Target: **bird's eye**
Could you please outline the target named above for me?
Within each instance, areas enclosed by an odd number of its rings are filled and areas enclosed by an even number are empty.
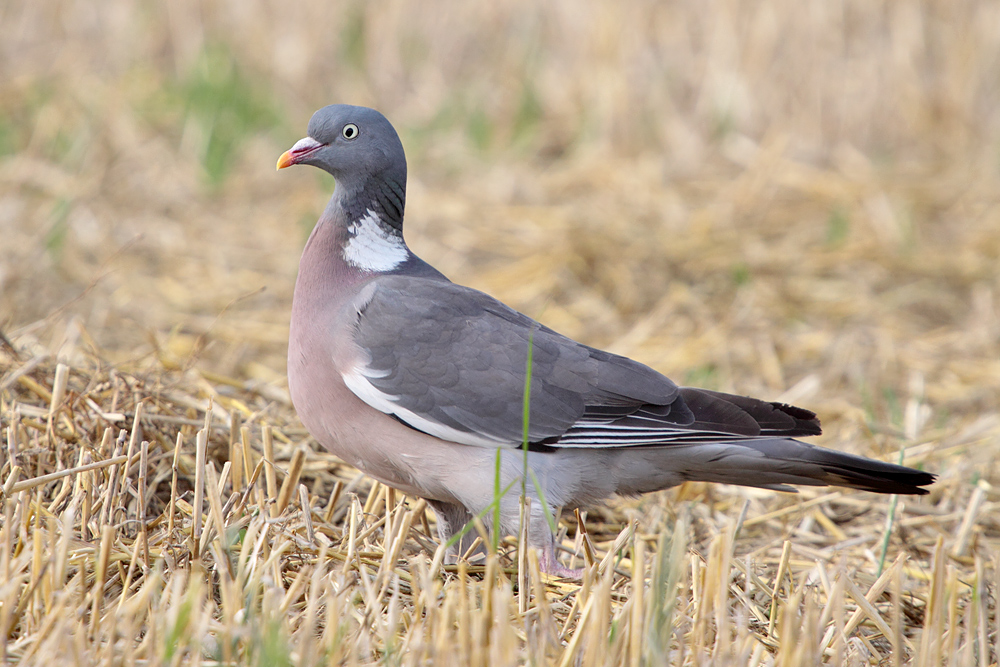
[[[359,133],[358,127],[352,123],[348,123],[343,127],[342,134],[345,139],[351,140],[357,137]]]

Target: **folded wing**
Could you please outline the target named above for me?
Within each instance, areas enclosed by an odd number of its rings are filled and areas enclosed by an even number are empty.
[[[399,275],[379,278],[357,314],[355,341],[362,351],[363,363],[344,373],[344,381],[361,399],[412,427],[444,439],[477,446],[521,446],[524,436],[524,397],[531,354],[527,433],[529,443],[541,447],[625,447],[713,442],[760,437],[791,437],[819,434],[819,422],[812,412],[791,406],[692,388],[680,388],[660,373],[632,360],[582,345],[543,326],[481,292],[450,283]]]

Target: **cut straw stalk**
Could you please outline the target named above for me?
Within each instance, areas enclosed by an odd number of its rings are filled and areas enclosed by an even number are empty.
[[[205,477],[206,455],[208,431],[204,429],[198,432],[196,439],[196,452],[195,481],[193,511],[192,548],[192,558],[197,561],[200,557],[200,552],[202,532],[202,519],[204,507]]]
[[[113,520],[113,513],[116,500],[116,490],[118,487],[118,475],[122,473],[122,469],[128,465],[127,455],[126,460],[121,464],[115,464],[111,466],[109,478],[102,496],[102,505],[100,517],[98,523],[99,526],[107,525],[109,521]],[[111,458],[115,459],[120,456],[128,433],[124,430],[120,430],[114,446],[114,452]]]
[[[273,436],[271,427],[265,424],[262,428],[262,442],[263,456],[265,463],[264,470],[266,482],[266,489],[268,500],[273,503],[277,500],[277,492],[276,473],[273,446]],[[271,504],[270,514],[272,518],[276,518],[279,514],[276,504]]]
[[[343,481],[338,478],[335,483],[323,513],[323,521],[329,524],[332,520],[336,505],[343,491],[344,487]],[[421,518],[426,521],[424,517]]]
[[[781,586],[787,570],[791,552],[791,542],[787,540],[783,544],[782,552],[773,587],[774,594],[772,598],[768,627],[768,635],[773,635],[777,613],[779,599],[781,592]]]
[[[619,559],[622,563],[623,567],[628,567],[627,559],[623,554],[626,547],[632,540],[635,529],[635,523],[633,519],[620,531],[600,562],[599,566],[599,570],[602,574],[608,569],[617,564],[614,560]]]
[[[22,471],[20,466],[16,465],[12,465],[3,486],[3,497],[8,497],[15,493],[15,489],[21,476]]]
[[[640,667],[643,653],[643,632],[645,576],[645,542],[638,537],[637,533],[633,532],[633,551],[631,581],[632,587],[629,626],[629,667]]]
[[[994,622],[994,627],[993,631],[994,637],[994,654],[998,659],[998,664],[1000,664],[1000,604],[995,603],[993,608]],[[997,595],[994,599],[1000,598],[1000,555],[993,554],[994,591],[997,591]],[[980,654],[985,656],[985,653]]]
[[[353,561],[356,555],[357,543],[358,518],[361,510],[357,496],[351,493],[350,498],[349,521],[347,540],[347,552],[345,557],[342,573],[346,574],[354,565]]]
[[[15,464],[18,457],[18,449],[17,428],[13,425],[6,428],[6,447],[7,457],[11,465]],[[11,424],[18,424],[20,420],[19,410],[15,410],[11,420]]]
[[[392,580],[392,576],[414,519],[418,514],[423,512],[427,502],[420,498],[413,509],[405,512],[392,531],[387,531],[386,538],[387,549],[383,552],[383,558],[380,568],[379,574],[383,579],[377,598],[379,600],[383,599]],[[405,501],[400,499],[400,512]]]
[[[168,507],[168,536],[173,536],[175,525],[174,521],[176,508],[179,467],[179,459],[183,441],[182,433],[179,430],[176,437],[171,469],[171,487],[170,499]]]
[[[315,537],[312,518],[312,509],[310,503],[308,490],[304,484],[298,485],[298,495],[300,507],[306,532],[307,540],[311,543],[315,542]]]
[[[590,569],[596,562],[596,552],[592,543],[582,514],[579,508],[575,508],[574,513],[578,528],[577,533],[583,549],[586,569]]]
[[[139,546],[139,542],[145,542],[144,535],[140,534],[139,538],[132,546],[132,553],[127,571],[123,579],[122,590],[116,610],[119,614],[128,595],[133,578],[140,551]],[[144,545],[145,556],[148,560],[148,546]]]
[[[240,411],[233,409],[230,415],[229,444],[229,460],[232,464],[232,490],[238,493],[243,491],[244,469],[242,462],[241,421]]]
[[[284,512],[290,501],[295,488],[297,487],[299,478],[302,471],[305,459],[305,452],[303,448],[299,447],[294,451],[288,472],[285,476],[273,510],[272,516],[279,516]]]
[[[252,472],[256,466],[253,462],[253,456],[250,441],[250,429],[243,425],[240,429],[240,439],[241,451],[240,460],[242,465],[243,473],[242,478],[247,485],[249,481]]]
[[[127,458],[128,464],[123,467],[120,485],[118,492],[119,495],[126,493],[128,486],[128,478],[136,445],[141,432],[141,421],[144,403],[140,400],[136,405],[132,429],[128,444],[127,453]]]
[[[238,498],[234,507],[234,511],[238,513],[242,512],[250,498],[251,494],[256,491],[259,502],[258,506],[263,507],[262,493],[260,490],[258,482],[265,466],[265,462],[262,458],[249,476],[248,483],[242,495]]]
[[[954,558],[961,558],[967,556],[973,532],[980,510],[986,497],[987,486],[984,480],[979,481],[970,498],[954,541],[950,554]]]
[[[111,550],[115,535],[113,527],[105,524],[102,528],[99,556],[95,564],[95,581],[92,589],[93,595],[89,634],[92,639],[96,639],[97,633],[101,618],[104,599],[104,585],[106,580]]]
[[[68,381],[69,373],[69,369],[63,362],[56,365],[56,369],[48,416],[48,426],[47,431],[50,437],[52,436],[53,423],[55,416],[65,397]]]
[[[944,541],[943,536],[939,536],[934,549],[931,577],[930,595],[927,600],[924,615],[924,623],[918,655],[918,665],[935,665],[940,664],[940,656],[942,649],[942,633],[945,615],[945,583],[947,577],[944,556]]]
[[[213,532],[217,538],[219,554],[225,554],[229,546],[225,542],[226,534],[226,528],[221,499],[221,487],[220,480],[215,470],[214,462],[208,462],[206,466],[206,485],[205,490],[207,494],[214,530],[206,530],[202,538],[200,553],[204,553]],[[221,566],[228,572],[228,558],[223,558],[224,562]]]
[[[144,439],[141,444],[141,450],[139,476],[138,502],[139,520],[144,552],[143,563],[147,569],[150,564],[148,545],[147,510],[146,504],[147,500],[148,449],[150,443]]]
[[[127,456],[121,455],[107,460],[94,462],[72,468],[62,470],[11,484],[9,491],[5,489],[6,495],[13,495],[48,483],[72,475],[87,472],[121,464],[128,460]]]
[[[379,511],[380,507],[379,503],[382,499],[382,484],[376,480],[372,482],[370,489],[362,510],[364,515],[369,515],[374,514]]]

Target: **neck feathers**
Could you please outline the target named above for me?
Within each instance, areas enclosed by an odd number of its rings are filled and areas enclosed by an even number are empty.
[[[347,225],[346,230],[347,234],[341,250],[344,261],[357,269],[374,273],[384,273],[394,270],[406,262],[410,255],[399,228],[385,222],[374,209],[368,208],[363,215]]]
[[[405,205],[405,170],[400,179],[383,174],[378,178],[369,178],[358,184],[338,183],[338,190],[342,190],[342,197],[339,198],[346,217],[350,221],[358,220],[370,214],[376,216],[382,224],[393,228],[401,235]]]
[[[354,269],[369,273],[383,273],[395,270],[407,261],[411,255],[403,239],[402,231],[405,202],[405,171],[398,177],[383,173],[377,178],[370,177],[359,183],[339,183],[331,204],[340,209],[337,217],[341,222],[341,255],[344,262]]]

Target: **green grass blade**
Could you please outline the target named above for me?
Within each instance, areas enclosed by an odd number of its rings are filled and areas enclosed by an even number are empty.
[[[898,502],[898,495],[893,494],[890,501],[890,505],[886,520],[886,523],[883,535],[881,553],[876,577],[881,576],[885,565]],[[903,465],[905,454],[905,447],[901,447],[898,464]]]

